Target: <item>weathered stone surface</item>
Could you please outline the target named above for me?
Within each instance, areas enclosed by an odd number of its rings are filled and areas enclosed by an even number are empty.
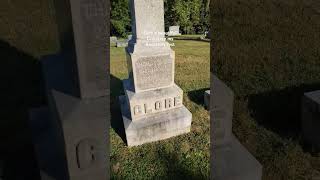
[[[128,46],[128,42],[126,41],[117,41],[116,43],[116,47],[127,47]]]
[[[262,167],[260,163],[246,150],[234,136],[232,136],[230,144],[227,147],[214,149],[213,155],[211,155],[211,163],[212,161],[211,172],[214,180],[260,180],[262,177]]]
[[[204,94],[204,104],[205,108],[210,109],[210,90],[206,90]]]
[[[107,102],[106,98],[93,98],[82,100],[53,90],[49,100],[49,108],[34,109],[31,113],[31,125],[40,172],[42,179],[63,180],[78,180],[101,179],[106,179],[108,174],[107,156],[108,152],[106,142],[108,138],[106,133],[107,125],[106,117],[107,113],[105,110]]]
[[[181,26],[171,26],[169,27],[168,36],[177,36],[182,34],[179,32],[180,30],[179,31],[180,27]]]
[[[132,21],[132,28],[133,38],[139,41],[147,40],[148,37],[160,38],[165,36],[164,25],[164,4],[163,0],[130,0],[130,5]]]
[[[212,140],[213,145],[217,147],[222,146],[227,144],[231,141],[232,131],[233,106],[234,96],[232,90],[223,83],[222,81],[212,74],[211,77],[211,91],[210,104],[211,126],[211,131],[213,139]]]
[[[302,129],[303,135],[306,142],[312,145],[316,148],[320,150],[320,130],[319,132],[320,126],[320,90],[316,91],[305,93],[302,99],[302,111],[301,116]]]
[[[191,123],[192,115],[184,106],[148,116],[146,116],[142,119],[138,121],[132,121],[130,116],[130,112],[128,108],[129,107],[126,100],[126,96],[120,96],[119,98],[121,106],[121,110],[123,118],[123,121],[125,129],[127,141],[128,146],[135,146],[150,142],[166,139],[175,136],[190,132]]]
[[[260,180],[262,177],[262,166],[240,143],[234,136],[232,132],[233,104],[234,99],[234,95],[231,89],[227,87],[224,83],[211,73],[211,86],[210,109],[211,125],[210,123],[211,131],[211,157],[212,167],[211,165],[212,178],[216,180]]]
[[[133,90],[133,86],[130,80],[124,80],[123,83],[124,88],[131,114],[132,121],[141,120],[147,115],[149,115],[176,108],[183,106],[183,90],[176,85],[171,86],[167,88],[162,88],[157,90],[140,92],[141,93],[135,93]]]
[[[118,39],[117,41],[117,37],[113,36],[111,37],[110,38],[110,43],[117,43]]]
[[[165,40],[164,23],[164,4],[163,0],[130,0],[132,19],[133,35],[126,49],[129,75],[128,79],[124,81],[124,85],[125,95],[120,97],[122,116],[124,124],[127,141],[128,146],[134,146],[149,142],[156,141],[189,132],[190,131],[192,115],[183,105],[183,92],[174,82],[174,60],[175,54],[168,44]]]
[[[133,75],[132,79],[134,83],[134,91],[139,92],[172,86],[174,83],[174,59],[175,54],[173,50],[167,54],[166,52],[157,54],[156,52],[152,55],[148,55],[134,54],[128,55],[128,61],[129,73]]]
[[[72,59],[68,59],[74,67],[71,69],[78,83],[79,95],[82,98],[87,98],[105,96],[107,93],[107,89],[106,84],[108,83],[107,76],[107,64],[106,60],[109,49],[109,41],[108,37],[109,31],[107,27],[108,11],[108,1],[104,0],[69,0],[71,1],[56,0],[55,3],[59,35],[63,54],[66,52],[76,55],[72,55]]]

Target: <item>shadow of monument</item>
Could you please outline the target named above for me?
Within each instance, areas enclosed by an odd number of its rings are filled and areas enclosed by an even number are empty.
[[[41,68],[39,60],[11,46],[7,42],[0,40],[0,44],[1,74],[1,111],[2,117],[0,123],[0,157],[4,162],[3,179],[31,179],[36,180],[40,178],[37,169],[37,163],[35,157],[31,136],[28,124],[29,114],[30,107],[39,107],[45,104],[45,91]]]
[[[206,90],[210,90],[210,88],[201,88],[203,89],[193,90],[195,91],[190,91],[188,92],[188,96],[190,99],[192,101],[199,105],[204,106],[204,94]]]
[[[122,119],[122,117],[119,100],[119,96],[124,95],[124,92],[122,84],[122,80],[110,74],[110,102],[111,126],[115,131],[121,138],[124,142],[125,143],[127,143],[126,138],[124,126]]]
[[[161,161],[165,163],[164,165],[166,165],[166,172],[164,177],[160,177],[159,179],[169,179],[167,180],[174,179],[180,179],[197,180],[206,179],[199,171],[197,172],[193,172],[187,169],[187,167],[178,157],[177,152],[175,153],[169,153],[161,151],[162,152],[158,153],[159,159],[163,159]]]
[[[320,89],[320,83],[318,84],[304,84],[299,86],[293,87],[288,87],[282,90],[263,93],[259,94],[251,95],[249,97],[248,107],[253,117],[259,124],[272,131],[278,134],[284,138],[291,139],[300,140],[301,134],[301,99],[304,93]]]

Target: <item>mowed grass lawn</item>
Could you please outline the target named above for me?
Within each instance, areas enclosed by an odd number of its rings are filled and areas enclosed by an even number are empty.
[[[320,155],[302,141],[300,119],[300,101],[304,92],[320,89],[320,1],[315,0],[219,0],[212,3],[211,13],[213,44],[213,71],[234,90],[236,96],[233,123],[233,131],[245,147],[263,164],[263,180],[272,180],[320,179]]]
[[[173,48],[176,54],[175,65],[175,83],[182,88],[184,92],[184,104],[191,112],[193,116],[191,129],[190,133],[163,140],[159,142],[150,143],[135,147],[128,148],[115,130],[116,128],[111,128],[110,132],[111,154],[111,174],[112,179],[208,179],[210,168],[210,153],[209,149],[210,145],[210,138],[209,129],[210,127],[209,114],[203,107],[203,92],[210,87],[210,79],[209,72],[210,58],[209,43],[197,41],[184,41],[176,40]],[[111,47],[111,106],[111,116],[112,125],[122,123],[120,112],[120,107],[117,100],[119,95],[124,94],[122,88],[121,80],[128,77],[124,48]]]

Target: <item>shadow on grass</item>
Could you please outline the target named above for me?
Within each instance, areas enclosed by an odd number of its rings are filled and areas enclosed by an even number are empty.
[[[301,137],[301,99],[304,93],[320,89],[320,83],[318,84],[309,84],[301,85],[297,87],[289,87],[279,91],[275,91],[258,94],[250,96],[248,105],[254,119],[261,125],[285,138],[290,139],[294,139],[299,140],[299,137]]]
[[[120,109],[119,96],[124,95],[123,87],[122,84],[122,80],[110,74],[110,93],[111,91],[110,98],[110,102],[111,122],[111,126],[115,131],[121,138],[124,142],[124,143],[128,143],[126,141],[126,138],[124,126],[122,119],[121,111]]]
[[[202,88],[204,89],[193,90],[195,91],[190,91],[188,92],[188,96],[190,99],[192,101],[199,105],[204,106],[204,95],[205,91],[211,89],[209,88]]]
[[[183,164],[179,159],[177,153],[172,153],[162,152],[162,151],[158,153],[159,158],[160,158],[166,167],[166,171],[165,176],[160,178],[161,179],[168,179],[166,180],[175,179],[183,179],[194,180],[198,180],[207,179],[199,172],[193,172],[188,169],[186,164]]]
[[[1,78],[1,111],[2,117],[0,123],[0,161],[3,160],[4,171],[3,174],[3,179],[30,179],[37,180],[39,176],[37,169],[37,165],[31,138],[31,134],[28,127],[29,111],[31,107],[39,107],[45,104],[45,91],[40,62],[31,56],[11,46],[6,42],[0,40]]]

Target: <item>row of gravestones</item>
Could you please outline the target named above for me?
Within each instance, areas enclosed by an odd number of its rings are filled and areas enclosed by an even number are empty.
[[[115,44],[116,47],[126,47],[128,46],[128,42],[132,39],[132,35],[128,35],[128,38],[125,40],[118,40],[117,37],[114,36],[110,37],[110,42],[111,44]],[[180,26],[170,26],[169,28],[169,32],[167,32],[167,35],[170,36],[178,36],[182,34],[179,31]]]

